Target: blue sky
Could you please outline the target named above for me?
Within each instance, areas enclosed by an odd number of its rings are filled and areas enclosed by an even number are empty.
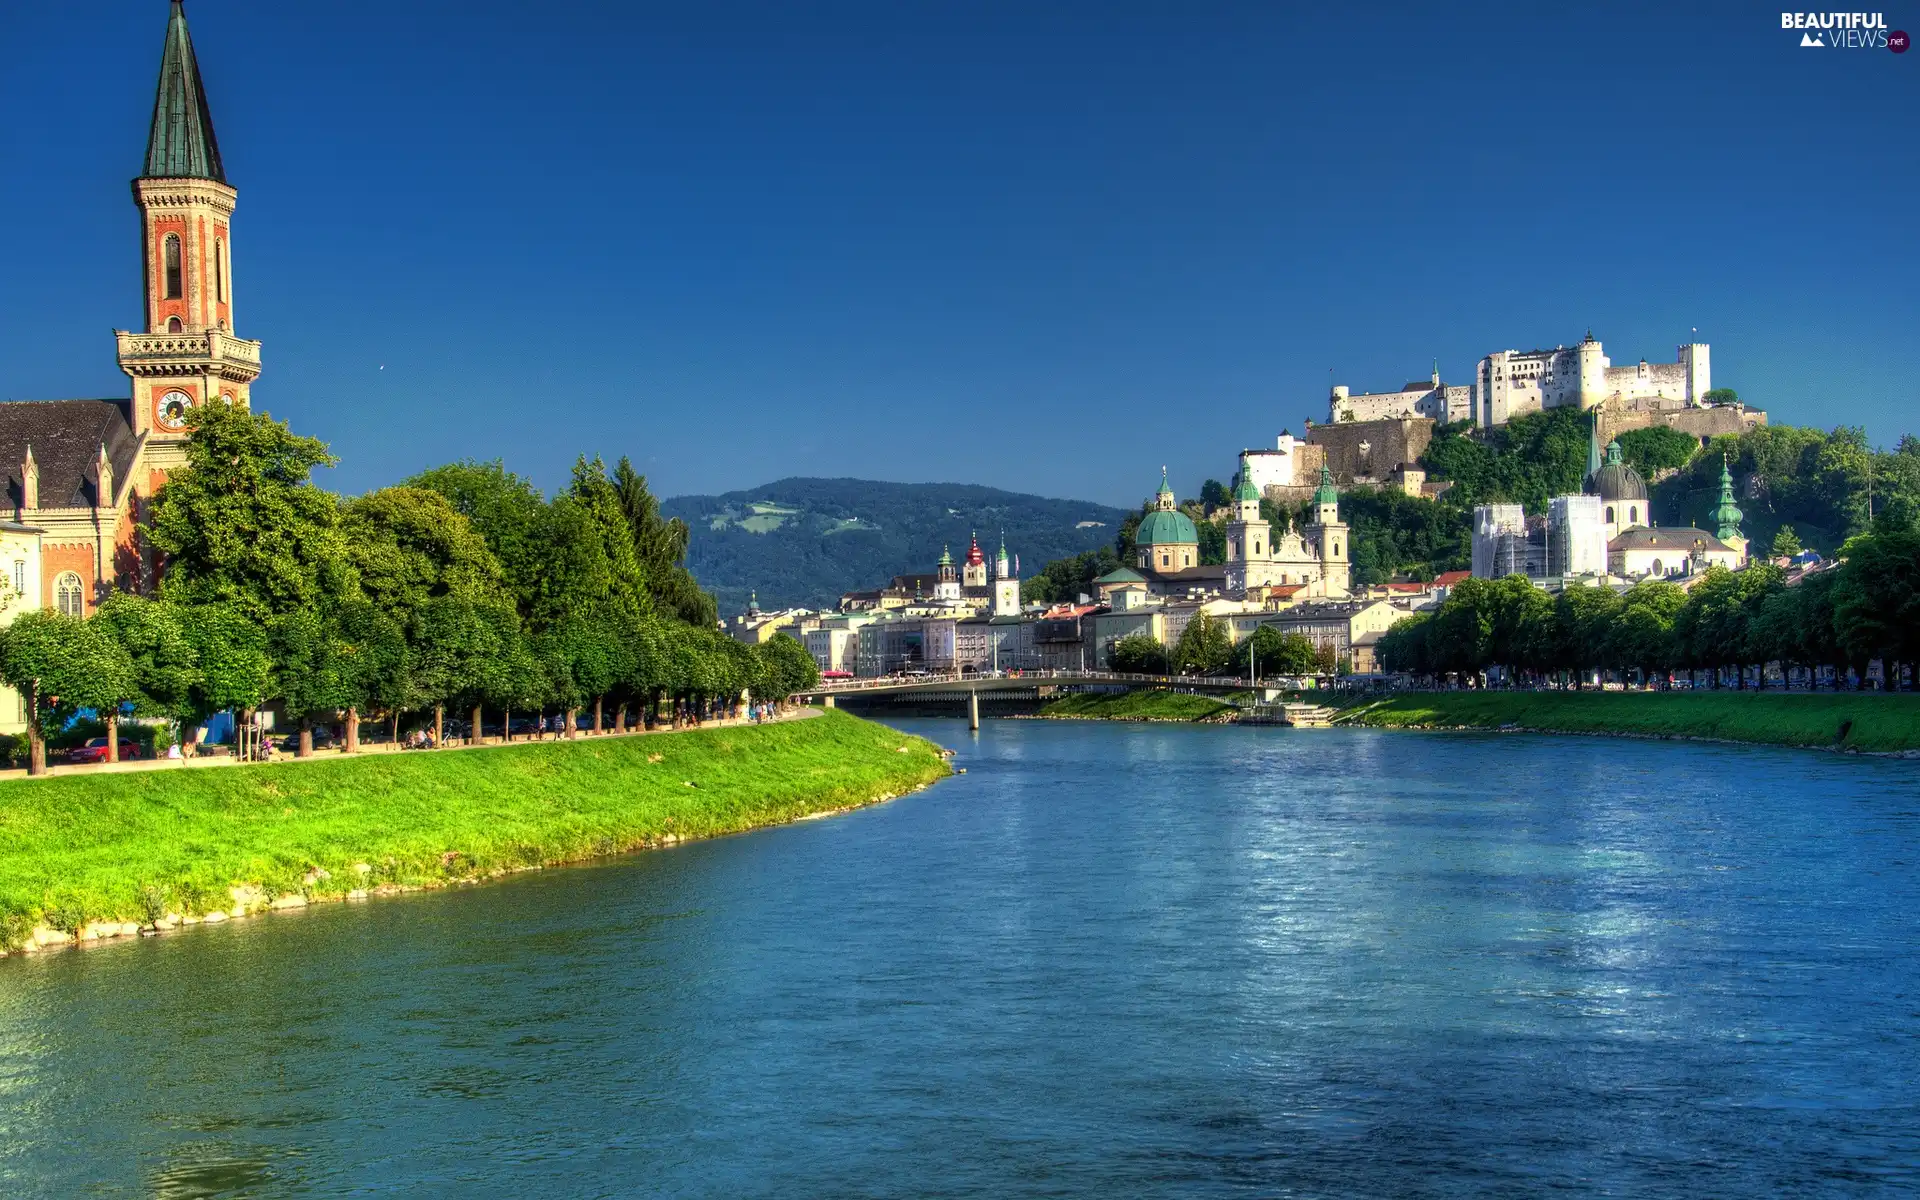
[[[193,0],[187,7],[229,174],[239,191],[234,260],[237,332],[265,342],[255,404],[330,442],[343,461],[328,483],[356,492],[455,457],[497,458],[551,487],[580,451],[632,455],[663,494],[733,489],[796,473],[970,482],[1120,503],[1137,502],[1168,463],[1183,493],[1231,472],[1235,451],[1324,415],[1329,374],[1358,391],[1389,389],[1430,369],[1463,383],[1483,352],[1575,341],[1591,326],[1617,362],[1667,359],[1694,326],[1713,347],[1715,379],[1787,423],[1864,425],[1881,444],[1920,428],[1919,53],[1801,49],[1773,11],[1750,5],[1667,7],[835,3],[667,5],[406,0],[295,5]],[[0,289],[0,398],[123,395],[109,331],[139,319],[137,231],[128,185],[143,152],[166,13],[162,1],[8,6],[0,219],[17,234]],[[1887,22],[1920,30],[1920,5]]]

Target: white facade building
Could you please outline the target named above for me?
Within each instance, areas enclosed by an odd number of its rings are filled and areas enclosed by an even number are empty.
[[[1307,461],[1313,457],[1308,443],[1288,433],[1282,433],[1276,440],[1276,449],[1250,449],[1242,452],[1242,461],[1255,488],[1264,496],[1271,487],[1297,487],[1310,485],[1314,478],[1307,468]]]
[[[1515,573],[1527,574],[1527,537],[1523,507],[1518,504],[1488,504],[1475,507],[1471,546],[1471,569],[1474,579],[1499,579]]]
[[[1602,498],[1596,495],[1560,495],[1550,500],[1547,527],[1547,575],[1558,578],[1583,575],[1605,575],[1608,570],[1608,531],[1604,519]]]
[[[1528,351],[1502,350],[1483,357],[1477,365],[1474,388],[1476,421],[1484,427],[1499,425],[1516,416],[1574,404],[1587,411],[1607,402],[1624,408],[1673,409],[1705,406],[1705,394],[1712,388],[1709,346],[1701,343],[1679,345],[1674,363],[1651,364],[1643,358],[1638,364],[1616,368],[1590,332],[1580,345]]]
[[[1427,417],[1439,422],[1472,420],[1474,413],[1474,388],[1469,386],[1443,384],[1436,362],[1430,380],[1409,382],[1396,392],[1352,394],[1346,385],[1332,387],[1329,405],[1329,422],[1386,420],[1413,417]]]

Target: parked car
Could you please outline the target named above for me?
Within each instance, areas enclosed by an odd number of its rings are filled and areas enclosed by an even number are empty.
[[[84,745],[72,748],[68,753],[69,763],[84,764],[106,762],[108,758],[108,739],[104,736],[97,736],[87,741]],[[130,740],[121,740],[119,747],[119,756],[122,761],[134,759],[141,757],[141,746]]]
[[[330,747],[335,743],[331,729],[325,726],[316,725],[312,730],[313,746],[316,750]],[[277,746],[282,751],[291,753],[298,751],[299,741],[299,732],[295,731],[280,741]]]

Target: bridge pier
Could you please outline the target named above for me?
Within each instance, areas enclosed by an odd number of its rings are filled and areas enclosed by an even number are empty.
[[[832,695],[826,695],[824,698],[824,707],[829,708],[836,708],[836,697]]]
[[[968,690],[968,721],[970,731],[978,731],[980,727],[979,702],[979,695],[978,688]]]

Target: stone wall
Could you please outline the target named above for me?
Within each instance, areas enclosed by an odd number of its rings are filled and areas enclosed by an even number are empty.
[[[1385,482],[1397,467],[1416,462],[1432,440],[1435,420],[1417,417],[1406,419],[1344,422],[1310,427],[1307,436],[1308,442],[1323,448],[1326,463],[1339,486],[1346,486],[1356,482]]]
[[[1701,440],[1703,445],[1713,437],[1730,434],[1736,435],[1767,422],[1766,412],[1738,404],[1699,408],[1659,409],[1633,407],[1619,402],[1611,401],[1600,409],[1600,436],[1603,443],[1631,430],[1660,425],[1668,426]]]

